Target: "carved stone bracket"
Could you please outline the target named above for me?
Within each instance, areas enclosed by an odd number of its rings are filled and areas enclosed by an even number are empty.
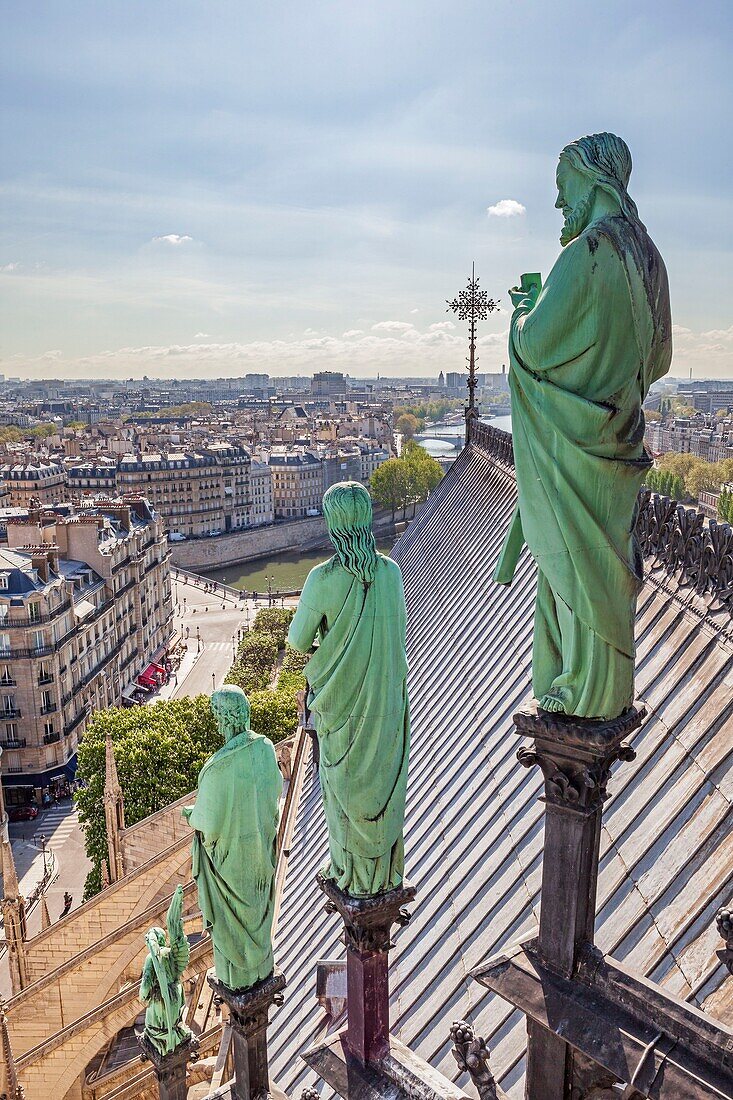
[[[209,975],[207,980],[217,999],[227,1005],[232,1021],[244,1037],[248,1038],[268,1027],[270,1007],[282,1005],[283,1001],[282,991],[286,985],[286,978],[277,968],[271,976],[245,989],[235,991],[230,989],[214,976]]]
[[[535,706],[516,713],[513,722],[518,733],[533,740],[534,746],[520,748],[516,756],[524,767],[540,766],[545,779],[545,801],[550,805],[585,814],[592,813],[608,798],[607,785],[612,765],[619,760],[632,761],[636,752],[623,740],[640,725],[646,713],[644,709],[631,708],[618,718],[608,722],[604,722],[548,713]]]
[[[468,1073],[478,1092],[480,1100],[498,1100],[497,1085],[489,1067],[490,1052],[484,1039],[476,1034],[471,1024],[465,1021],[454,1022],[450,1030],[450,1037],[453,1044],[452,1052],[459,1068],[463,1072]]]
[[[393,925],[405,926],[411,918],[404,905],[414,900],[416,889],[405,882],[396,889],[366,898],[353,897],[345,893],[331,880],[319,873],[316,881],[327,898],[326,911],[341,914],[344,926],[343,940],[347,949],[346,971],[347,1013],[348,1021],[346,1039],[349,1049],[362,1065],[374,1064],[382,1059],[389,1049],[389,981],[388,952],[393,946],[391,935]]]
[[[362,954],[388,952],[394,945],[391,938],[392,925],[404,926],[410,921],[410,913],[403,907],[415,898],[417,890],[406,882],[398,888],[372,897],[360,898],[352,897],[339,889],[334,882],[318,873],[317,882],[327,899],[325,908],[328,913],[339,912],[344,922],[344,942],[347,948]]]
[[[271,976],[244,989],[232,990],[211,974],[207,979],[215,995],[215,1000],[225,1003],[229,1009],[232,1032],[232,1051],[234,1067],[234,1085],[231,1096],[237,1100],[259,1100],[270,1095],[267,1035],[270,1007],[283,1003],[282,991],[287,983],[285,977],[277,968]]]
[[[192,1035],[172,1051],[162,1056],[143,1031],[137,1035],[137,1040],[142,1052],[141,1056],[143,1060],[148,1060],[152,1063],[158,1083],[160,1100],[186,1100],[187,1092],[186,1072],[188,1063],[196,1061],[200,1042]]]

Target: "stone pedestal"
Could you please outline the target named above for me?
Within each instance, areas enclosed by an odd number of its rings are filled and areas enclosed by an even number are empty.
[[[641,724],[646,711],[632,708],[616,719],[605,722],[547,713],[534,706],[514,715],[515,730],[532,743],[518,750],[518,759],[526,768],[538,764],[544,774],[545,830],[539,938],[539,953],[548,967],[562,977],[570,980],[576,971],[581,946],[593,942],[602,811],[611,767],[616,760],[633,761],[635,754],[625,740]],[[527,1091],[528,1100],[564,1100],[570,1096],[572,1077],[570,1047],[552,1033],[529,1020]]]
[[[354,898],[341,891],[334,883],[319,873],[316,880],[327,899],[326,911],[340,913],[344,923],[344,940],[347,950],[347,1026],[346,1039],[350,1052],[363,1065],[376,1062],[389,1051],[389,1002],[388,953],[392,946],[391,933],[393,925],[405,926],[411,917],[403,907],[416,896],[416,889],[405,882],[399,888],[369,898]]]
[[[233,1100],[253,1100],[270,1094],[267,1042],[267,1029],[269,1021],[269,1011],[272,1006],[282,1004],[283,999],[282,992],[286,984],[285,976],[276,969],[273,975],[245,989],[233,991],[213,976],[208,976],[208,981],[217,998],[228,1006],[232,1030],[232,1046],[234,1070]]]
[[[142,1050],[144,1058],[152,1063],[158,1083],[160,1100],[186,1100],[188,1091],[186,1077],[188,1063],[195,1060],[198,1052],[198,1041],[192,1036],[173,1051],[165,1055],[159,1053],[143,1032],[136,1037]]]

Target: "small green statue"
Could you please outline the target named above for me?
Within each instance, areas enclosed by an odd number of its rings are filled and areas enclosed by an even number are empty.
[[[212,937],[217,978],[231,990],[242,990],[270,976],[273,971],[272,931],[276,862],[276,848],[282,780],[272,742],[249,729],[250,707],[245,693],[237,686],[225,686],[212,694],[211,705],[226,743],[205,762],[199,776],[196,803],[182,812],[194,830],[192,866],[205,927]]]
[[[330,861],[322,873],[350,896],[373,896],[401,885],[404,872],[403,831],[409,748],[409,716],[405,646],[406,614],[402,576],[396,563],[377,552],[372,529],[372,504],[367,490],[359,483],[343,482],[330,487],[323,499],[323,512],[336,555],[309,572],[289,634],[289,643],[304,654],[319,642],[304,671],[309,687],[308,704],[314,718],[320,749],[320,777],[329,835]]]
[[[557,171],[558,206],[566,217],[560,241],[564,248],[543,287],[539,275],[525,275],[510,293],[514,306],[509,341],[513,441],[519,501],[494,576],[498,582],[510,584],[524,541],[539,567],[534,625],[533,688],[541,709],[587,718],[614,719],[632,704],[634,692],[634,620],[644,570],[634,531],[638,493],[650,464],[643,445],[644,425],[642,403],[652,383],[668,372],[672,353],[669,290],[664,264],[627,191],[632,159],[624,141],[612,134],[602,133],[579,139],[562,150]]]
[[[190,949],[183,927],[182,918],[183,888],[179,884],[174,893],[167,914],[167,933],[160,927],[150,928],[145,938],[149,953],[144,964],[139,992],[140,999],[146,1006],[144,1033],[151,1046],[162,1056],[172,1052],[190,1037],[191,1031],[181,1022],[185,1002],[183,989],[180,979],[189,961]]]

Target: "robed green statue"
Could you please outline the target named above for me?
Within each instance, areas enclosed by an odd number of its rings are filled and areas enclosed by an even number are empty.
[[[174,893],[167,914],[167,933],[160,927],[150,928],[145,938],[148,950],[143,969],[139,993],[140,1000],[146,1005],[144,1035],[152,1047],[162,1056],[169,1054],[189,1038],[192,1032],[181,1022],[185,1003],[183,989],[180,979],[189,961],[190,949],[183,927],[182,918],[183,888],[179,884]]]
[[[510,584],[523,542],[527,544],[539,568],[534,626],[533,689],[542,709],[587,718],[612,719],[632,705],[634,690],[634,618],[643,572],[634,530],[638,493],[650,463],[643,446],[644,421],[642,404],[651,384],[669,371],[672,349],[668,282],[664,265],[627,191],[632,161],[627,145],[615,135],[604,133],[578,139],[561,152],[557,173],[557,207],[563,210],[562,252],[543,287],[539,275],[522,275],[521,286],[509,291],[514,305],[509,341],[511,402],[518,503],[496,570],[495,580]]]
[[[226,744],[208,759],[199,774],[196,804],[183,811],[194,832],[192,866],[205,927],[213,941],[215,971],[218,979],[231,990],[245,989],[273,973],[272,931],[276,862],[276,844],[282,781],[272,742],[249,729],[250,709],[246,694],[237,686],[225,686],[212,694],[211,704]]]
[[[358,483],[344,482],[332,486],[323,497],[323,513],[336,554],[309,572],[289,634],[289,643],[304,654],[318,643],[304,671],[309,686],[308,701],[318,735],[320,754],[319,772],[328,827],[330,859],[323,873],[351,896],[371,896],[400,886],[404,872],[403,830],[409,747],[409,718],[405,645],[406,615],[402,576],[396,563],[377,552],[372,529],[372,504],[367,490]]]

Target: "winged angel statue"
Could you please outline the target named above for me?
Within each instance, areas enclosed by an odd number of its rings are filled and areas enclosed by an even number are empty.
[[[150,928],[145,938],[149,953],[144,964],[139,992],[140,999],[146,1006],[144,1034],[151,1045],[160,1055],[169,1054],[189,1038],[191,1033],[181,1021],[184,1007],[184,994],[180,978],[189,962],[190,948],[182,924],[183,888],[179,884],[174,893],[167,914],[167,933],[160,927]]]

